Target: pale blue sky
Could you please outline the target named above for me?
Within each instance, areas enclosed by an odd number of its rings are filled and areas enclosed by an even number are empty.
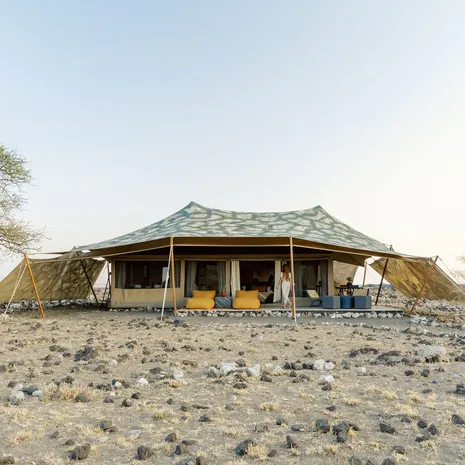
[[[0,141],[27,156],[34,176],[34,186],[27,190],[31,200],[23,215],[37,225],[45,225],[51,240],[44,244],[44,250],[61,250],[122,234],[162,218],[193,201],[216,208],[259,211],[299,209],[321,204],[333,215],[374,238],[393,245],[398,251],[427,256],[439,253],[451,268],[457,267],[456,256],[465,253],[464,177],[465,173],[465,2],[461,0],[321,1],[238,0],[226,2],[210,1],[0,1],[0,48],[3,66],[0,75]],[[5,262],[0,269],[3,274],[13,264]]]

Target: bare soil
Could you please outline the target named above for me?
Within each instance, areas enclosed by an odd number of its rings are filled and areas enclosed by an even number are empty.
[[[177,464],[188,458],[203,464],[313,464],[381,463],[390,457],[394,463],[425,464],[465,464],[465,426],[456,425],[451,420],[453,414],[465,417],[465,397],[455,393],[457,384],[464,382],[464,363],[454,359],[464,353],[464,335],[436,328],[425,336],[423,328],[409,328],[392,321],[393,330],[342,326],[323,318],[315,323],[303,321],[295,328],[289,320],[204,319],[186,318],[176,325],[173,318],[161,324],[155,316],[67,310],[50,312],[44,321],[32,313],[14,315],[0,322],[0,456],[13,456],[18,464],[67,464],[76,445],[91,444],[87,464],[138,464],[137,449],[141,444],[150,447],[154,453],[146,462],[160,465]],[[255,378],[242,371],[218,378],[207,376],[208,366],[220,366],[222,362],[236,362],[247,367],[261,365],[261,375]],[[41,389],[45,395],[38,399],[27,394],[19,406],[8,403],[12,381]],[[352,423],[346,443],[339,443],[332,431],[324,433],[314,428],[317,419],[325,419],[333,426],[343,421]],[[428,363],[417,360],[418,347],[430,344],[445,346],[445,361]],[[302,363],[311,365],[317,358],[332,362],[336,365],[330,372],[302,368]],[[438,432],[422,442],[416,440],[426,432],[416,424],[421,419],[436,426]],[[255,441],[242,458],[235,451],[236,445],[247,439]],[[325,390],[318,382],[322,374],[335,377],[331,390]],[[87,360],[77,360],[76,354],[87,345],[93,347]],[[387,356],[388,364],[382,364],[378,356],[392,350],[400,351],[400,357]],[[103,431],[99,425],[104,420],[111,422],[116,431]],[[182,440],[191,441],[178,456],[173,453]],[[380,432],[380,422],[395,428],[394,434]],[[373,350],[350,357],[350,352],[362,348]],[[298,446],[289,448],[286,439],[289,434]],[[166,435],[175,432],[176,442],[166,442]],[[89,402],[75,402],[78,395],[88,397]],[[147,385],[136,384],[141,377],[149,380]],[[420,376],[424,368],[431,370],[428,377]],[[395,452],[396,446],[403,446],[405,454]],[[297,363],[293,370],[285,368],[287,363]],[[261,379],[264,371],[270,373],[267,381]],[[278,456],[267,457],[274,448]],[[124,385],[115,388],[116,379]],[[104,402],[110,395],[113,403]],[[121,405],[126,398],[130,406]],[[71,439],[75,445],[64,444]],[[209,421],[199,421],[205,415]]]

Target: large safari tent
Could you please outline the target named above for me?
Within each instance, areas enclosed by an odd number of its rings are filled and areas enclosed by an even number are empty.
[[[346,276],[354,274],[356,267],[365,266],[368,259],[374,258],[373,267],[409,297],[448,298],[465,299],[465,292],[437,266],[437,258],[416,257],[397,252],[391,247],[359,232],[332,216],[320,206],[299,211],[257,213],[228,211],[213,209],[191,202],[187,206],[168,217],[136,231],[108,240],[79,247],[55,259],[54,266],[59,268],[59,261],[78,261],[93,269],[91,280],[83,265],[79,283],[82,295],[84,278],[92,288],[96,278],[96,270],[104,266],[94,261],[103,258],[110,264],[109,280],[111,288],[110,306],[114,308],[155,307],[165,306],[176,310],[182,308],[194,289],[208,289],[234,297],[238,289],[272,291],[284,263],[288,265],[294,278],[293,313],[295,308],[308,306],[306,290],[315,289],[322,296],[335,294],[335,287],[345,282]],[[275,303],[280,296],[275,294],[268,300]]]
[[[117,308],[151,306],[160,308],[165,297],[164,286],[170,265],[171,291],[166,296],[166,306],[180,309],[194,289],[212,289],[234,297],[236,291],[241,288],[250,289],[269,290],[285,262],[292,269],[295,283],[295,305],[307,306],[306,289],[318,289],[319,295],[335,295],[335,285],[345,283],[344,265],[364,266],[367,259],[374,257],[384,261],[381,274],[399,275],[399,269],[391,271],[392,264],[402,262],[421,270],[416,276],[417,281],[410,279],[404,285],[404,292],[413,296],[425,291],[422,278],[435,281],[438,276],[445,276],[431,259],[406,255],[396,252],[389,246],[365,235],[333,217],[320,206],[299,211],[257,213],[228,211],[213,209],[191,202],[184,208],[162,220],[143,228],[113,239],[80,247],[84,258],[104,257],[111,265],[111,306]],[[440,289],[447,293],[451,289]]]

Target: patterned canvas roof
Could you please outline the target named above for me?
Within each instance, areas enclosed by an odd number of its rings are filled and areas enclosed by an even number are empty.
[[[143,228],[107,241],[79,247],[80,250],[95,250],[141,243],[171,237],[236,237],[291,237],[336,246],[374,252],[395,253],[384,244],[359,232],[333,217],[320,206],[308,209],[295,211],[258,213],[227,211],[208,208],[191,201],[186,207],[164,219]]]

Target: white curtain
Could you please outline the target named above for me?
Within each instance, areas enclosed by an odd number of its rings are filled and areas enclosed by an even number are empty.
[[[240,286],[240,262],[237,260],[231,260],[231,294],[232,298],[236,298],[236,291],[241,289]]]
[[[276,287],[277,286],[281,276],[281,268],[282,268],[281,264],[281,260],[275,260],[275,285],[274,293],[273,302],[279,302],[281,299],[281,286],[279,286],[277,290]]]
[[[218,277],[218,281],[219,293],[226,291],[227,293],[226,284],[226,262],[222,261],[217,262]]]
[[[192,261],[188,260],[187,263],[186,289],[187,298],[188,297],[192,297],[192,293],[195,288],[196,290],[196,281],[197,265],[197,261]]]

